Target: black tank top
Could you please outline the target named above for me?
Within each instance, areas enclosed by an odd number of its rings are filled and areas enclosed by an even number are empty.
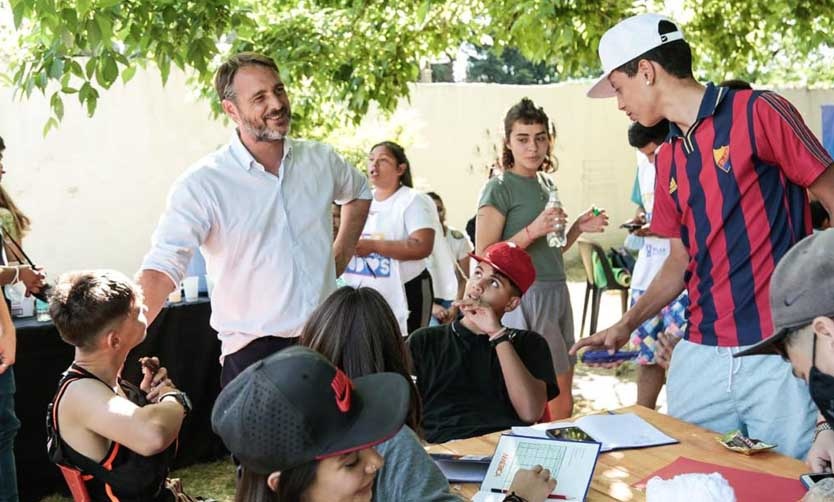
[[[60,379],[58,391],[48,407],[46,420],[48,455],[54,463],[79,470],[91,499],[96,502],[171,502],[175,500],[174,495],[164,486],[177,446],[176,441],[165,450],[155,455],[147,457],[139,454],[118,443],[113,440],[105,457],[101,462],[97,462],[79,453],[62,439],[58,428],[57,413],[60,400],[69,384],[79,379],[94,378],[109,388],[107,384],[85,369],[73,363]],[[139,406],[148,404],[143,392],[128,382],[119,379],[118,383],[129,400]]]

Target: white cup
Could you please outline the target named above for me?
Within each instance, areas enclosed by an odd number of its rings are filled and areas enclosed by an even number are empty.
[[[183,286],[185,298],[188,301],[193,301],[198,299],[199,291],[199,277],[195,276],[184,278],[183,282]]]

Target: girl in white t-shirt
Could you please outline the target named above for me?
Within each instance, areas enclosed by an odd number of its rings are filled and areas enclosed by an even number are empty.
[[[362,235],[357,244],[356,251],[343,276],[346,283],[355,287],[366,286],[376,289],[385,297],[396,316],[403,335],[428,325],[431,312],[432,292],[431,278],[426,268],[426,258],[431,254],[439,222],[433,202],[425,195],[413,189],[409,162],[402,147],[395,143],[388,141],[374,145],[369,154],[368,174],[373,187],[374,196]]]

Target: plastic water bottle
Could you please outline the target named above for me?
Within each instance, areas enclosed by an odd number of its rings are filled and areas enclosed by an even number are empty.
[[[553,230],[547,234],[547,242],[550,247],[564,247],[566,243],[565,227],[563,223],[559,223],[555,225]],[[554,189],[549,190],[549,196],[546,208],[563,208],[558,197],[558,192]]]
[[[49,313],[49,304],[39,299],[36,299],[35,304],[36,321],[41,322],[47,322],[51,320]]]

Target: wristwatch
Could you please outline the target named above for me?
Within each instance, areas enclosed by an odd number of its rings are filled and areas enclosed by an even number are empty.
[[[496,348],[500,343],[507,342],[511,342],[516,337],[517,333],[516,331],[509,328],[503,328],[504,332],[500,335],[490,340],[490,344],[492,348]]]
[[[191,413],[192,409],[192,404],[186,393],[181,391],[172,391],[164,394],[159,397],[158,402],[162,402],[166,398],[171,397],[174,399],[184,408],[185,414],[187,416]]]
[[[515,492],[512,492],[504,498],[502,502],[527,502],[527,500],[515,494]]]

